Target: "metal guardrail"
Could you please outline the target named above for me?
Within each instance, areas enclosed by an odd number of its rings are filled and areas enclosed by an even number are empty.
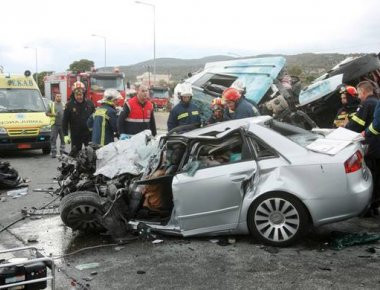
[[[18,282],[4,285],[0,285],[0,289],[5,289],[13,287],[42,282],[51,280],[51,290],[55,290],[55,265],[53,259],[46,257],[40,253],[36,247],[19,247],[21,248],[16,248],[0,251],[0,254],[29,250],[35,250],[37,258],[31,259],[24,262],[16,262],[10,263],[0,264],[0,268],[3,268],[15,266],[30,264],[37,262],[45,262],[46,266],[50,269],[51,275],[43,278],[33,279],[31,280]]]

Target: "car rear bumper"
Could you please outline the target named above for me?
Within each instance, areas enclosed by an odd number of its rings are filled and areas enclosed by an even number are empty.
[[[372,199],[373,183],[371,174],[366,167],[361,170],[354,173],[350,173],[347,184],[347,193],[343,196],[337,196],[334,198],[322,200],[305,200],[304,203],[309,209],[313,218],[314,225],[319,226],[321,225],[344,220],[354,217],[359,216],[368,209]],[[365,174],[366,178],[362,178]]]
[[[29,137],[22,136],[18,137],[0,136],[0,150],[8,150],[31,149],[38,149],[49,148],[50,146],[50,133],[44,133],[36,136],[27,136]]]

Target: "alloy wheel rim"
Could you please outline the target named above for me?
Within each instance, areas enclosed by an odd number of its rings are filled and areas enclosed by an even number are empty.
[[[98,229],[102,227],[97,217],[101,216],[101,213],[98,208],[90,205],[81,205],[74,208],[69,212],[68,217],[68,222],[73,225],[73,228],[76,229],[89,230],[93,230]]]
[[[270,240],[276,242],[283,242],[288,240],[292,238],[297,232],[299,228],[300,224],[300,219],[299,214],[297,210],[293,204],[286,200],[281,198],[271,198],[261,202],[258,206],[255,212],[254,219],[256,227],[258,231],[265,239]]]

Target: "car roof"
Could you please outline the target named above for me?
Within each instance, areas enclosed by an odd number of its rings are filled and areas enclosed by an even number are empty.
[[[186,138],[207,139],[217,139],[222,137],[239,128],[244,127],[247,129],[249,128],[250,124],[263,124],[268,121],[272,120],[272,116],[258,116],[256,117],[247,118],[241,119],[221,122],[197,129],[181,134],[174,136],[181,136]]]

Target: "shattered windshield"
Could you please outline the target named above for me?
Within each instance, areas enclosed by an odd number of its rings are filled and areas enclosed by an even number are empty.
[[[90,78],[91,82],[91,86],[92,90],[97,91],[104,91],[105,89],[112,88],[116,89],[120,91],[124,90],[124,79],[121,77],[101,77],[97,76],[95,77],[93,76]]]
[[[303,147],[305,147],[317,139],[321,137],[320,135],[292,125],[286,123],[280,122],[273,120],[270,125],[270,128],[280,134],[289,139],[295,143]]]
[[[0,113],[19,112],[45,112],[45,107],[42,98],[38,90],[24,89],[0,89]]]

